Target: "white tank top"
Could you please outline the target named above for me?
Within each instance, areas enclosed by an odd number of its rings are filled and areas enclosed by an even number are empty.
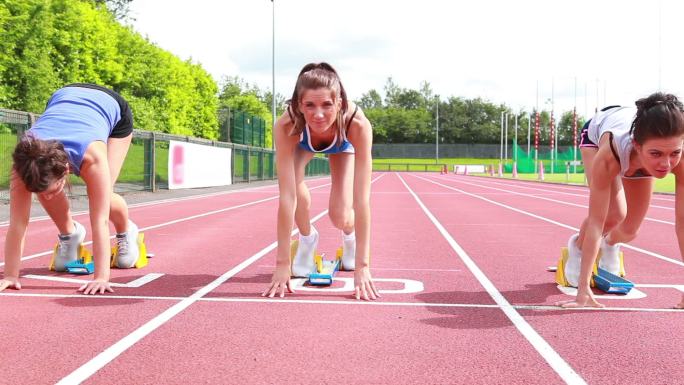
[[[598,145],[601,137],[607,133],[611,133],[613,141],[611,146],[614,151],[613,154],[617,155],[620,165],[620,177],[631,179],[642,178],[652,178],[652,176],[643,174],[639,169],[634,175],[628,176],[625,175],[630,166],[630,157],[633,146],[633,140],[630,131],[633,122],[636,116],[637,111],[636,107],[615,107],[604,111],[600,111],[592,118],[587,130],[588,139]]]

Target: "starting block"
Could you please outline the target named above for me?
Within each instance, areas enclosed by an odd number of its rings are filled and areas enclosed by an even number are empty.
[[[148,262],[148,257],[151,257],[152,255],[147,253],[146,246],[144,242],[144,233],[139,233],[137,238],[137,242],[139,251],[139,257],[134,266],[135,268],[139,269],[147,266]],[[115,267],[115,256],[117,252],[117,247],[116,245],[112,248],[112,252],[110,260],[110,267]]]
[[[627,294],[635,286],[632,282],[621,277],[613,274],[601,268],[597,268],[593,275],[592,281],[595,287],[609,294]]]
[[[94,273],[94,264],[92,252],[81,243],[78,250],[78,258],[74,261],[65,264],[66,271],[73,274],[86,275]],[[139,233],[137,240],[139,251],[139,257],[135,265],[135,268],[140,268],[145,267],[148,263],[148,257],[153,257],[155,254],[147,253],[146,246],[144,242],[144,233]],[[55,259],[59,245],[58,244],[54,247],[52,256],[48,270],[55,271]],[[110,259],[110,267],[115,267],[114,258],[116,254],[117,248],[115,245],[112,249],[112,253]]]
[[[324,255],[316,255],[314,259],[316,266],[316,272],[312,272],[309,276],[308,283],[312,285],[328,286],[332,284],[334,276],[340,269],[342,253],[342,248],[339,248],[336,253],[336,258],[331,261],[324,260]]]
[[[65,264],[66,271],[77,274],[91,274],[94,270],[94,266],[92,258],[92,253],[81,243],[78,248],[78,256],[77,260]],[[55,260],[59,245],[58,243],[54,248],[51,260],[48,268],[52,271],[56,271],[55,264]]]
[[[314,270],[308,274],[307,283],[311,285],[320,286],[328,286],[332,284],[335,274],[339,271],[341,266],[342,249],[340,246],[336,253],[336,258],[333,260],[325,260],[325,255],[314,251]],[[299,244],[298,240],[292,240],[290,246],[290,263],[292,263],[297,252],[298,244]]]
[[[593,271],[592,278],[590,283],[591,287],[595,287],[607,293],[614,294],[612,293],[626,294],[634,287],[633,283],[625,278],[624,257],[622,252],[619,253],[619,271],[618,275],[613,274],[597,266],[602,255],[600,249],[597,258],[593,266]],[[565,276],[565,265],[569,256],[567,247],[561,247],[561,256],[555,269],[555,279],[556,283],[567,288],[571,286],[568,282]],[[551,272],[553,269],[549,269]]]

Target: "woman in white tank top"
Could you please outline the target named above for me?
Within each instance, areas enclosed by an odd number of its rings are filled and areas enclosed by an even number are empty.
[[[588,218],[583,221],[579,233],[572,236],[568,242],[568,257],[563,262],[561,271],[568,286],[578,287],[577,297],[573,300],[557,302],[561,307],[603,307],[594,297],[590,288],[590,280],[599,249],[602,255],[598,263],[599,267],[619,275],[623,270],[619,255],[619,244],[629,242],[635,238],[649,206],[655,178],[661,179],[671,172],[675,175],[678,184],[684,181],[684,163],[680,162],[684,135],[684,106],[674,95],[655,93],[636,102],[636,109],[616,106],[607,107],[597,113],[583,128],[580,147],[590,191]],[[684,245],[684,223],[680,223],[680,217],[684,216],[681,192],[677,192],[676,202],[677,234],[680,245]],[[684,308],[684,296],[677,307]]]

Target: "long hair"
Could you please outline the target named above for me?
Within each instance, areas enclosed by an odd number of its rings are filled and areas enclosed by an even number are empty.
[[[631,130],[634,139],[637,143],[642,144],[647,140],[653,138],[665,138],[684,135],[684,106],[675,95],[657,92],[645,98],[640,99],[636,101],[637,113],[632,125]]]
[[[288,102],[289,108],[293,115],[294,125],[289,135],[293,136],[301,134],[306,124],[305,118],[299,107],[299,103],[305,90],[313,90],[323,88],[328,89],[333,93],[335,101],[341,100],[341,107],[337,114],[336,122],[338,133],[338,140],[342,142],[344,127],[344,116],[348,108],[348,101],[346,92],[336,71],[329,63],[322,62],[320,63],[309,63],[303,67],[298,76],[295,88],[292,97]]]
[[[13,169],[26,186],[29,191],[39,193],[44,191],[55,181],[65,176],[68,172],[68,167],[69,159],[62,143],[54,140],[41,140],[30,134],[24,134],[17,144],[12,155],[13,161]]]

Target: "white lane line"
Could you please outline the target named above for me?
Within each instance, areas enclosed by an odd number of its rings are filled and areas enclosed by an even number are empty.
[[[540,355],[562,379],[564,381],[569,384],[587,384],[584,380],[551,346],[548,342],[543,339],[506,299],[459,244],[454,239],[413,191],[400,175],[396,174],[405,186],[411,193],[418,204],[431,221],[483,287],[499,306],[503,312],[510,320],[519,331],[537,351]]]
[[[386,268],[372,267],[370,272],[377,271],[399,271],[422,272],[460,272],[460,269],[436,269],[404,268]],[[275,265],[259,265],[258,268],[267,268],[271,269],[275,268]]]
[[[165,275],[161,273],[149,273],[130,282],[126,283],[121,283],[111,282],[110,285],[114,287],[135,288],[141,287],[145,284],[153,281]],[[83,284],[90,282],[90,280],[79,279],[66,277],[56,276],[48,276],[28,274],[21,276],[23,278],[32,279],[53,281],[70,283]]]
[[[487,181],[487,183],[499,186],[512,187],[543,192],[543,194],[534,194],[534,196],[541,195],[555,194],[556,195],[560,194],[565,195],[586,198],[588,198],[588,190],[583,194],[571,193],[549,189],[542,188],[536,187],[531,187],[513,183],[508,184],[504,183],[491,181]],[[674,211],[674,207],[669,207],[650,204],[649,207],[650,207]],[[451,179],[439,178],[445,180],[449,180]],[[651,197],[654,199],[657,197]]]
[[[425,178],[419,176],[413,175],[414,177],[445,188],[456,191],[461,193],[490,203],[540,220],[577,232],[580,230],[575,227],[523,210],[483,197],[479,195],[467,192],[451,186],[445,185],[441,183]],[[631,249],[676,265],[684,267],[684,262],[667,257],[641,248],[627,244],[622,244],[621,247]]]
[[[277,247],[277,240],[250,257],[205,286],[201,288],[189,297],[183,299],[155,317],[128,335],[112,345],[77,369],[59,381],[57,385],[74,384],[79,384],[84,381],[146,336],[167,322],[201,298],[256,261]],[[326,209],[314,217],[310,222],[314,223],[327,214],[328,210]],[[294,236],[298,232],[295,228],[290,235]],[[382,175],[371,181],[371,184],[382,177]]]
[[[133,208],[151,206],[169,203],[174,203],[178,202],[212,197],[247,192],[253,192],[278,186],[275,182],[274,184],[255,187],[248,187],[241,189],[236,189],[232,190],[201,194],[182,197],[161,199],[127,205],[129,208]],[[39,216],[30,219],[30,223],[42,221],[50,219],[49,216]],[[88,214],[87,210],[72,213],[72,217],[75,217]],[[5,227],[9,225],[9,221],[0,222],[0,228]],[[306,179],[312,181],[317,181],[323,179],[329,179],[329,177],[319,177],[321,178]],[[321,186],[316,186],[315,189]]]
[[[229,211],[277,199],[279,195],[250,202],[243,204],[211,211],[166,222],[155,225],[140,228],[139,231],[144,231],[174,224],[199,218]],[[50,250],[27,256],[21,258],[20,261],[28,260],[43,256],[52,254],[54,250]],[[330,185],[330,182],[322,185],[309,188],[312,190],[322,188]],[[86,246],[92,244],[92,240],[82,243]],[[0,262],[0,267],[4,266],[6,262]],[[114,238],[113,234],[110,239]]]
[[[513,184],[520,186],[521,185],[539,185],[546,186],[549,188],[568,191],[572,191],[581,192],[587,191],[588,186],[574,188],[567,184],[555,183],[543,182],[539,182],[531,180],[503,178],[497,178],[477,176],[468,176],[467,178],[475,179],[490,180],[494,179],[497,180],[502,180],[509,181]],[[674,199],[666,198],[662,196],[673,197],[675,196],[671,193],[655,193],[653,197],[654,200],[660,200],[668,202],[674,202]],[[557,190],[550,190],[555,191]]]
[[[260,303],[293,304],[316,304],[358,306],[384,306],[407,307],[446,308],[501,309],[499,305],[491,304],[443,303],[403,302],[359,301],[345,295],[344,299],[336,300],[298,299],[279,298],[275,299],[258,297],[248,298],[237,298],[205,297],[197,299],[197,302],[232,303]],[[79,294],[49,294],[9,292],[0,292],[0,297],[15,297],[49,299],[75,299],[98,300],[108,300],[113,301],[118,300],[163,301],[182,301],[187,297],[116,295],[86,296]],[[625,307],[566,309],[548,305],[512,305],[514,309],[525,310],[565,312],[587,311],[606,312],[650,312],[679,313],[684,314],[684,310],[669,308],[647,308]]]
[[[505,192],[511,194],[528,197],[544,200],[560,204],[588,209],[587,205],[573,203],[554,199],[544,197],[537,195],[523,193],[489,186],[480,184],[458,181],[460,183],[472,186],[495,190]],[[648,217],[644,217],[645,220],[659,223],[671,225],[676,225],[672,222]]]

